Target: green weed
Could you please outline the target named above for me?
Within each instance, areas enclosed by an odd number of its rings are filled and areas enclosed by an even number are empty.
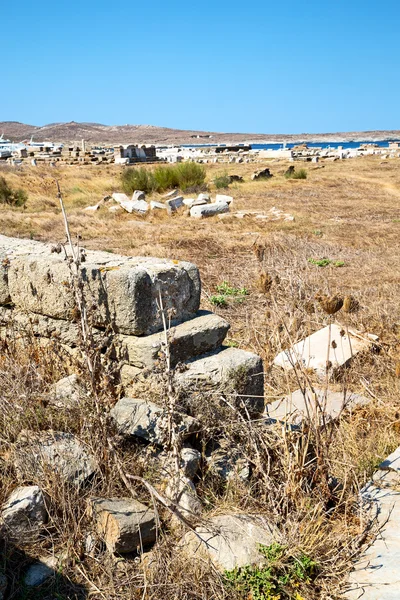
[[[228,304],[224,295],[214,295],[210,297],[210,302],[214,305],[220,307],[226,307]]]
[[[333,266],[334,267],[342,267],[345,265],[344,261],[338,260],[332,260],[328,258],[316,259],[312,258],[308,258],[308,262],[315,265],[319,267],[325,267],[329,265]]]
[[[307,179],[307,170],[304,168],[302,168],[297,171],[295,170],[289,172],[288,170],[284,175],[286,179]]]
[[[217,176],[212,180],[214,184],[217,189],[228,188],[231,182],[231,179],[227,172],[225,172],[221,175]]]
[[[225,571],[225,579],[227,587],[233,587],[242,598],[256,600],[279,600],[284,597],[300,600],[302,597],[298,591],[300,584],[310,584],[317,574],[318,565],[313,559],[303,553],[292,555],[288,553],[288,548],[278,543],[274,543],[269,546],[260,545],[259,550],[265,561],[262,565],[239,567],[229,571]]]

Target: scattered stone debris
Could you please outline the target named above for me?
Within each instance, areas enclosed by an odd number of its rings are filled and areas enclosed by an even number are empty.
[[[134,201],[145,200],[145,194],[144,192],[139,190],[135,190],[133,193],[132,197],[132,201]]]
[[[297,365],[303,368],[314,370],[319,378],[325,378],[328,371],[330,377],[336,377],[341,367],[346,366],[357,353],[371,349],[374,342],[378,341],[378,336],[371,334],[363,334],[357,331],[347,330],[337,324],[327,326],[294,345],[290,349],[282,351],[274,358],[274,364],[286,370],[291,370]]]
[[[265,168],[265,169],[254,172],[251,177],[251,180],[268,179],[273,177],[273,175],[271,173],[269,168]]]
[[[67,482],[74,485],[81,485],[98,470],[96,461],[86,448],[77,439],[73,434],[54,431],[43,431],[39,432],[23,430],[17,438],[14,463],[17,473],[22,479],[29,478],[34,474],[36,479],[42,479],[52,474],[59,476]]]
[[[131,398],[121,398],[111,411],[111,415],[115,421],[119,432],[125,436],[136,436],[157,444],[163,445],[167,431],[166,424],[166,411],[152,402]],[[179,428],[179,432],[185,437],[189,436],[194,430],[197,424],[196,420],[189,416],[182,413]]]
[[[36,538],[40,532],[40,528],[47,522],[47,513],[44,494],[37,485],[17,487],[11,494],[2,507],[1,516],[0,535],[8,538],[14,541],[25,542],[29,539]]]
[[[289,396],[271,403],[266,406],[266,413],[270,420],[301,426],[304,421],[308,419],[313,421],[318,417],[321,426],[339,417],[343,411],[347,412],[352,410],[358,406],[365,406],[370,400],[364,396],[358,394],[352,393],[337,392],[320,388],[315,388],[315,393],[310,389],[303,390],[299,389],[294,392]]]
[[[190,556],[201,560],[208,558],[218,570],[230,570],[236,567],[242,567],[246,565],[258,564],[263,562],[262,556],[259,551],[259,544],[268,546],[280,539],[277,529],[261,517],[243,514],[223,515],[212,517],[206,525],[202,525],[196,528],[195,532],[188,532],[182,540],[181,545]]]
[[[265,211],[253,210],[243,210],[237,211],[233,213],[217,215],[220,219],[239,218],[237,219],[252,218],[269,222],[278,221],[294,221],[294,216],[279,209],[273,207],[266,212]]]
[[[156,538],[156,517],[154,511],[150,509],[135,499],[129,498],[95,498],[90,501],[91,512],[96,523],[98,533],[104,541],[109,551],[113,553],[127,553],[134,552],[143,547],[154,542]]]

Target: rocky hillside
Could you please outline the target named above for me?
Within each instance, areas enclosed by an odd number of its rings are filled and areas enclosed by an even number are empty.
[[[34,126],[12,121],[0,122],[0,133],[16,142],[34,136],[35,141],[48,141],[70,142],[84,139],[93,143],[135,143],[158,144],[221,143],[233,143],[250,142],[261,143],[313,141],[319,142],[338,141],[400,139],[400,130],[353,132],[322,133],[318,134],[280,134],[208,132],[193,130],[183,130],[147,125],[106,125],[95,123],[78,123],[73,121],[68,123],[54,123],[42,126]]]

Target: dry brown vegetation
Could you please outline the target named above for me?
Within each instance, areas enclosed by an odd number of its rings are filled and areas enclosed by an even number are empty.
[[[365,532],[356,504],[358,491],[382,459],[399,445],[400,381],[396,367],[400,360],[400,160],[365,158],[307,166],[307,180],[286,180],[283,175],[288,165],[283,162],[269,162],[274,179],[250,183],[253,165],[231,165],[229,171],[243,176],[246,183],[230,185],[235,209],[269,210],[273,205],[296,216],[294,222],[267,223],[248,217],[196,221],[180,213],[170,218],[155,213],[142,218],[122,212],[111,214],[105,206],[92,215],[81,210],[120,188],[118,167],[23,168],[17,171],[5,168],[0,171],[11,185],[25,189],[29,196],[25,209],[0,206],[1,233],[52,242],[65,240],[64,227],[56,197],[55,176],[60,182],[72,232],[89,248],[134,255],[152,255],[193,261],[199,266],[203,284],[202,307],[221,313],[231,324],[228,342],[259,353],[265,361],[267,403],[295,389],[313,374],[298,372],[286,375],[270,366],[277,352],[335,319],[341,324],[380,335],[379,351],[355,359],[331,389],[349,389],[371,397],[371,403],[322,431],[310,425],[307,435],[246,424],[226,411],[223,432],[230,446],[239,448],[253,465],[250,482],[224,485],[206,476],[195,484],[208,514],[229,510],[257,512],[268,516],[279,526],[289,547],[301,550],[316,559],[320,571],[313,585],[301,587],[297,599],[340,598],[343,582]],[[160,509],[163,526],[152,559],[157,568],[134,557],[121,561],[99,551],[89,558],[84,551],[84,535],[91,526],[85,510],[85,495],[128,495],[106,443],[109,424],[104,416],[119,392],[107,381],[101,381],[97,393],[97,412],[93,407],[93,395],[85,398],[82,410],[71,415],[47,406],[48,386],[69,371],[68,362],[57,347],[42,349],[30,339],[23,353],[9,340],[3,347],[0,364],[1,431],[0,446],[0,502],[14,486],[14,476],[6,458],[21,429],[58,429],[74,432],[93,449],[101,465],[102,474],[92,489],[75,494],[50,478],[42,484],[49,495],[51,520],[40,544],[8,549],[7,559],[16,572],[12,598],[96,598],[204,599],[237,597],[207,564],[192,563],[181,557],[176,546],[180,534],[168,529],[166,514]],[[23,554],[40,555],[43,550],[66,553],[61,577],[36,595],[18,595],[18,571],[25,563]],[[149,471],[143,445],[118,443],[118,457],[125,471],[154,482],[158,474]],[[317,294],[353,296],[357,310],[328,316],[315,299]],[[249,290],[239,303],[230,297],[225,307],[216,307],[211,300],[221,282]],[[214,424],[212,411],[204,411],[203,434],[212,437]],[[341,261],[344,266],[317,267],[308,258]],[[139,499],[149,504],[148,492],[140,483],[134,486]],[[209,181],[226,169],[214,164],[207,169]],[[328,484],[332,477],[341,485],[335,490]],[[212,400],[204,393],[203,403],[212,407]]]

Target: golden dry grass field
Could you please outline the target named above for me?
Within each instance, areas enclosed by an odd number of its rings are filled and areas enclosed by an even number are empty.
[[[263,164],[207,165],[207,180],[211,194],[216,194],[213,178],[225,171],[243,176],[245,181],[220,191],[234,196],[232,210],[268,210],[274,206],[294,216],[294,222],[268,222],[251,217],[195,220],[182,213],[169,216],[155,212],[139,218],[124,211],[108,212],[109,203],[93,214],[82,209],[121,189],[119,167],[115,166],[0,169],[10,186],[26,189],[29,197],[25,209],[0,205],[0,233],[59,243],[65,240],[64,226],[57,198],[55,177],[60,184],[72,234],[81,236],[84,247],[131,255],[152,255],[197,263],[202,277],[202,307],[219,313],[232,324],[227,343],[259,353],[264,359],[267,403],[299,387],[297,377],[271,368],[272,359],[281,349],[328,324],[332,318],[323,312],[315,298],[318,293],[354,297],[359,304],[358,311],[334,315],[340,324],[379,335],[377,350],[355,358],[340,380],[330,385],[332,389],[357,391],[368,397],[371,403],[345,418],[326,434],[311,433],[306,442],[286,437],[273,441],[261,437],[257,452],[273,455],[272,466],[256,469],[252,485],[219,490],[205,481],[198,484],[198,491],[209,513],[226,509],[254,510],[274,516],[290,543],[313,556],[320,565],[317,586],[304,585],[297,596],[270,596],[275,598],[340,599],[343,582],[358,548],[352,544],[363,529],[354,507],[359,489],[370,476],[382,459],[400,444],[400,159],[386,160],[373,156],[349,160],[302,165],[307,169],[307,180],[286,179],[283,175],[289,164],[283,161],[265,161],[274,176],[271,180],[251,181],[251,174]],[[74,552],[65,573],[91,589],[90,598],[178,598],[182,599],[243,598],[217,584],[213,574],[176,561],[169,542],[161,539],[157,557],[163,556],[156,574],[145,574],[132,563],[79,563]],[[0,365],[0,388],[9,402],[23,392],[24,380],[18,381],[18,369],[7,358]],[[341,483],[340,496],[331,497],[317,477],[327,471]],[[226,296],[223,305],[215,297],[222,282],[245,292],[238,296]],[[54,545],[59,549],[69,547],[61,527],[54,526]],[[1,443],[1,453],[6,452],[23,420],[12,427]],[[41,370],[40,389],[46,371],[47,386],[60,375],[47,364]],[[69,427],[88,436],[91,431],[83,416]],[[81,543],[79,525],[70,528],[75,547]],[[41,416],[40,393],[35,392],[33,413]],[[132,457],[121,453],[131,470],[141,471]],[[106,492],[122,492],[116,482],[104,484]],[[0,488],[1,502],[11,486],[11,479]],[[323,267],[311,262],[325,258],[333,262]],[[71,523],[67,507],[63,518],[56,523]],[[14,381],[12,393],[3,391]],[[313,374],[304,374],[313,381]]]

